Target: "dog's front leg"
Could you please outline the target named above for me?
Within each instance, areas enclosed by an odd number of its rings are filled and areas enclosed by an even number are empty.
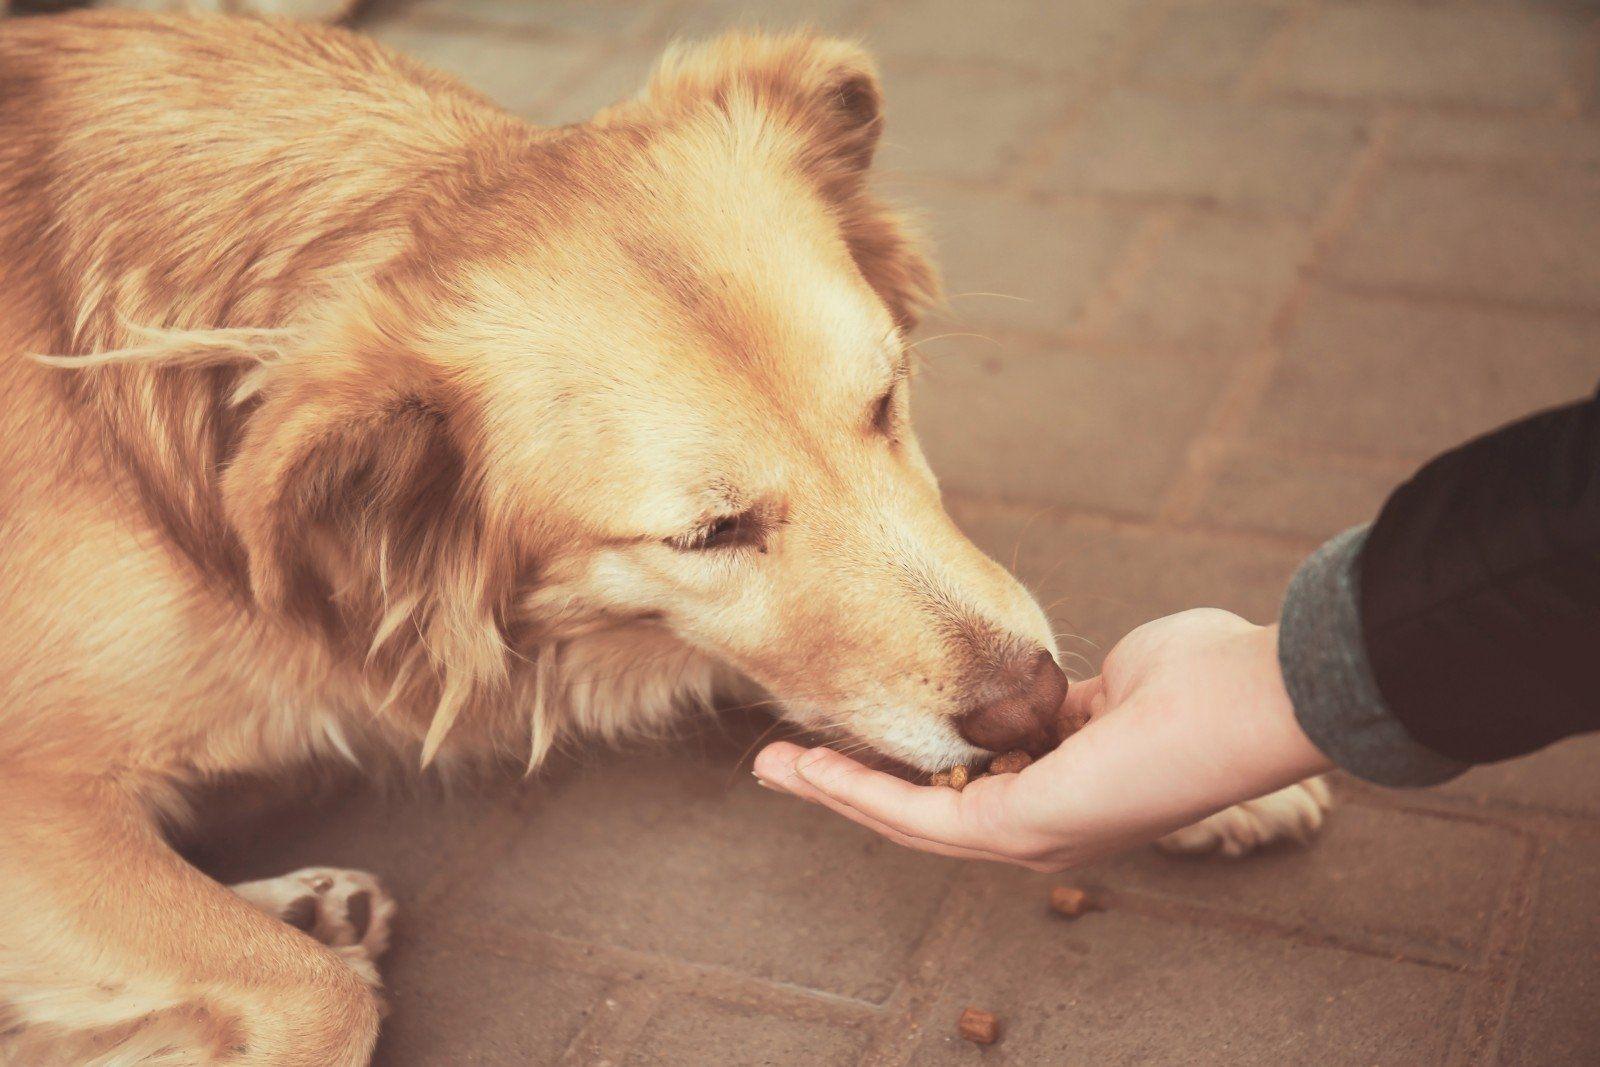
[[[174,1062],[294,1065],[346,1065],[366,1063],[378,1031],[378,1001],[367,981],[332,949],[265,913],[188,865],[169,848],[151,819],[120,785],[103,779],[30,775],[0,765],[0,1006],[8,1023],[20,1022],[28,1045],[56,1049],[93,1047],[96,1054],[74,1062],[142,1062],[145,1055],[175,1057]]]

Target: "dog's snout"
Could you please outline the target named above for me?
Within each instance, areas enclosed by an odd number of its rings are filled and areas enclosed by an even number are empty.
[[[1068,680],[1050,653],[1041,649],[1016,670],[1008,671],[1001,691],[993,698],[984,700],[961,715],[957,721],[957,730],[964,739],[976,747],[998,752],[1022,750],[1038,756],[1060,742],[1059,712],[1068,688]]]

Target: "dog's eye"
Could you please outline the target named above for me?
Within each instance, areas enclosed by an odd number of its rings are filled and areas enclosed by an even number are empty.
[[[761,523],[750,511],[717,519],[669,542],[673,547],[686,551],[696,551],[735,547],[758,543],[762,534]]]
[[[907,357],[903,354],[896,366],[892,379],[886,389],[873,404],[870,410],[870,426],[875,434],[894,439],[896,428],[901,416],[899,401],[901,392],[910,375],[910,365]]]
[[[898,384],[884,393],[875,403],[872,412],[872,426],[874,431],[880,435],[891,436],[894,428],[895,401]]]

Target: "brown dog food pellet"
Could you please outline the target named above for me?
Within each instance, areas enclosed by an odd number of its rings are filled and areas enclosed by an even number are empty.
[[[988,773],[997,774],[1016,773],[1029,766],[1033,761],[1032,757],[1025,751],[1019,750],[1005,753],[994,758],[989,765]]]
[[[1051,889],[1049,903],[1051,910],[1057,914],[1067,918],[1076,918],[1095,908],[1095,903],[1084,890],[1072,886],[1058,885]]]
[[[970,781],[970,773],[966,765],[958,765],[950,770],[950,787],[958,791],[963,790]]]
[[[949,787],[951,784],[951,775],[949,771],[943,771],[932,774],[930,781],[930,785],[936,787]]]
[[[999,1021],[993,1013],[969,1007],[962,1012],[957,1024],[958,1033],[963,1038],[974,1043],[986,1045],[994,1043],[999,1038]]]

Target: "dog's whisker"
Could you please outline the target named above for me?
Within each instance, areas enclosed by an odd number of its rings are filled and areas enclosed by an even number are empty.
[[[1019,295],[987,291],[969,291],[961,293],[948,294],[946,300],[964,299],[974,297],[985,297],[1003,299],[1021,302],[1034,302],[1033,298],[1024,297]]]

